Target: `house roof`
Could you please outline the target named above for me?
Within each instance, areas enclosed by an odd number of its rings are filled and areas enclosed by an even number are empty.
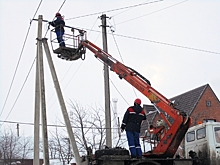
[[[155,111],[155,109],[153,105],[143,105],[143,107],[146,111],[148,113],[154,111]]]
[[[205,84],[207,85],[204,85],[194,89],[187,92],[174,97],[170,99],[171,102],[175,101],[175,105],[176,109],[178,109],[180,111],[184,111],[186,114],[191,115],[191,114],[195,108],[198,102],[203,94],[205,90],[209,85],[210,84]]]
[[[209,84],[205,84],[207,85],[204,85],[189,91],[174,97],[170,99],[171,102],[175,101],[176,106],[174,107],[180,111],[184,111],[186,114],[190,115],[193,111],[197,104],[207,87],[210,87]],[[152,123],[157,113],[157,112],[153,105],[143,105],[144,108],[147,112],[148,113],[147,118],[148,122],[147,123],[147,121],[144,122],[141,128],[141,131],[140,136],[144,136],[143,135],[145,131],[148,127],[148,123]],[[153,112],[154,113],[149,113],[149,112]],[[212,93],[216,96],[214,93],[214,92]],[[216,98],[218,99],[217,96]]]

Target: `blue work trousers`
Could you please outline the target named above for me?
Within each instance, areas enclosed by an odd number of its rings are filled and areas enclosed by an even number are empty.
[[[139,140],[139,133],[137,132],[126,131],[127,138],[130,152],[131,153],[131,157],[140,157],[142,156],[142,152]]]
[[[64,32],[59,30],[60,31],[56,31],[57,39],[60,46],[65,46],[65,43],[63,39]]]

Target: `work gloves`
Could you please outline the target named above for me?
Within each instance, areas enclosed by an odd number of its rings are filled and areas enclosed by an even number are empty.
[[[125,124],[121,124],[121,132],[123,132],[125,130],[126,126]]]

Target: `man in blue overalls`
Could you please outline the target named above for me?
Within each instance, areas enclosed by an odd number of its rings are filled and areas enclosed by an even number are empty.
[[[53,26],[54,28],[55,26],[55,32],[57,36],[58,44],[59,42],[60,47],[65,47],[65,43],[63,39],[64,32],[64,28],[65,24],[64,20],[60,13],[56,13],[56,20],[55,20],[51,22],[48,23]]]
[[[126,132],[129,148],[131,154],[131,158],[141,158],[142,156],[142,152],[140,144],[139,136],[141,124],[143,120],[146,120],[146,116],[144,110],[141,106],[141,100],[137,98],[134,102],[134,106],[129,107],[125,113],[122,122],[121,129],[122,133],[125,129],[126,131]]]

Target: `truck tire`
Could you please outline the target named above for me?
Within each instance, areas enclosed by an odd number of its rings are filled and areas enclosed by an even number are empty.
[[[97,150],[95,153],[95,158],[97,159],[104,155],[109,155],[107,156],[112,155],[129,155],[129,151],[123,148],[111,148],[109,149],[105,149]]]

